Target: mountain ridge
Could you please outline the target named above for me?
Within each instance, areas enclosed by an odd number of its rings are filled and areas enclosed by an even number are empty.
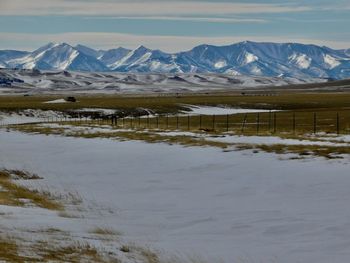
[[[334,49],[324,46],[319,46],[311,44],[262,42],[245,41],[229,45],[221,46],[204,44],[196,46],[190,50],[173,53],[169,53],[158,50],[152,50],[142,45],[133,50],[120,47],[108,50],[97,50],[80,44],[73,46],[66,43],[49,43],[31,52],[11,50],[0,50],[0,68],[9,68],[51,70],[64,70],[94,72],[110,72],[157,73],[217,73],[231,75],[245,75],[275,77],[312,78],[339,79],[350,78],[350,49]]]

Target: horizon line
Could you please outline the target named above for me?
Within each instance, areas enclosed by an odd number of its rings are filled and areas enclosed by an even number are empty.
[[[312,43],[304,43],[287,41],[287,42],[262,41],[243,40],[244,41],[233,42],[230,44],[223,44],[221,45],[204,43],[192,46],[190,49],[182,50],[175,52],[165,52],[161,50],[163,49],[157,48],[149,48],[144,44],[139,45],[135,48],[126,48],[120,45],[115,47],[107,48],[96,48],[92,47],[88,44],[82,44],[80,43],[76,44],[72,44],[67,41],[60,42],[58,41],[50,41],[45,44],[38,47],[32,50],[26,49],[14,49],[10,48],[0,49],[0,51],[14,51],[33,52],[43,47],[51,44],[56,45],[67,45],[73,48],[77,48],[78,45],[86,47],[95,51],[106,51],[121,48],[131,51],[136,50],[142,47],[154,51],[160,51],[164,53],[170,54],[174,54],[178,53],[192,50],[197,47],[202,46],[225,47],[227,47],[243,43],[267,44],[275,44],[280,45],[293,44],[297,44],[307,46],[313,46],[329,48],[335,50],[346,50],[350,49],[350,48],[334,48],[327,45],[320,45]]]

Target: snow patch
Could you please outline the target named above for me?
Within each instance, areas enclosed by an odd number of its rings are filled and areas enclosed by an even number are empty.
[[[226,74],[234,76],[238,76],[243,75],[237,71],[233,69],[229,69],[225,71],[225,75]]]
[[[217,69],[219,69],[227,66],[227,62],[222,60],[217,62],[214,64],[214,67]]]
[[[219,107],[208,106],[188,105],[181,105],[184,107],[188,108],[191,112],[185,111],[182,113],[188,113],[196,115],[225,115],[230,114],[249,113],[264,112],[268,112],[271,110],[257,109],[247,109],[239,108]]]
[[[111,109],[99,108],[82,108],[74,111],[79,112],[97,112],[102,113],[106,115],[108,115],[115,114],[118,110]]]
[[[290,61],[297,65],[299,68],[306,69],[310,67],[312,59],[306,55],[304,54],[297,54],[295,53],[289,57]]]
[[[66,103],[68,102],[64,99],[57,99],[55,100],[54,100],[43,102],[45,104],[53,104],[62,103]]]
[[[261,75],[262,73],[261,69],[256,66],[254,66],[251,70],[252,73],[254,74]]]
[[[258,61],[258,57],[253,54],[252,54],[248,52],[246,52],[245,59],[245,64],[248,64],[253,62]]]
[[[331,70],[332,69],[340,65],[341,64],[337,59],[333,57],[328,54],[327,54],[325,55],[324,56],[324,61],[328,66]]]

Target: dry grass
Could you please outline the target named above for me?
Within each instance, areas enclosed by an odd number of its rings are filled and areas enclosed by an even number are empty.
[[[146,248],[142,248],[140,252],[141,252],[141,255],[145,262],[146,263],[161,263],[161,261],[158,255],[154,252],[149,249]]]
[[[119,119],[117,127],[129,129],[154,129],[171,130],[194,131],[217,132],[224,132],[228,131],[246,135],[267,134],[265,135],[278,134],[311,134],[315,132],[334,133],[338,132],[343,134],[350,133],[350,120],[348,117],[350,113],[350,108],[334,109],[327,109],[289,111],[254,113],[210,116],[211,115],[193,116],[161,116],[149,118],[132,118]],[[98,125],[97,121],[89,121],[90,125],[94,124]],[[314,117],[316,121],[314,125]]]
[[[173,255],[163,255],[159,253],[161,252],[156,252],[147,247],[145,247],[131,246],[130,251],[132,251],[138,254],[139,254],[141,260],[145,263],[207,263],[211,262],[212,263],[216,262],[214,263],[224,262],[219,259],[212,259],[209,261],[205,260],[198,256]]]
[[[0,205],[25,206],[29,202],[34,205],[43,208],[51,210],[56,210],[60,211],[64,209],[63,205],[54,200],[52,200],[52,196],[46,193],[42,193],[38,191],[29,189],[23,186],[18,185],[12,182],[11,177],[12,173],[7,170],[2,170],[0,173]],[[31,177],[29,173],[23,172],[21,173],[17,172],[16,176],[22,176],[21,178],[24,179],[23,177],[24,176],[29,180],[28,178],[33,178],[37,179],[37,176],[33,175]]]
[[[5,177],[11,176],[11,179],[17,180],[21,179],[26,180],[32,180],[43,179],[36,174],[30,173],[26,171],[18,170],[11,170],[5,169],[2,171],[0,171],[0,178],[4,176]]]
[[[323,157],[327,159],[338,159],[343,158],[344,155],[350,155],[350,147],[329,146],[317,145],[293,145],[275,144],[271,145],[261,144],[241,144],[235,146],[239,150],[244,150],[253,149],[260,150],[266,152],[280,154],[295,154],[299,157],[292,157],[292,159],[300,159],[308,157]]]
[[[94,247],[88,244],[84,244],[77,242],[72,243],[68,245],[59,245],[46,241],[39,241],[28,244],[17,244],[15,240],[12,238],[7,237],[3,238],[0,237],[0,260],[7,262],[71,262],[75,263],[84,262],[120,262],[119,259],[104,255]]]
[[[66,246],[59,246],[61,247],[52,246],[47,242],[41,242],[35,246],[34,245],[34,250],[39,257],[40,255],[40,261],[49,262],[109,262],[121,262],[115,258],[114,260],[106,258],[94,247],[88,244],[77,243]]]
[[[90,233],[103,236],[118,236],[122,235],[122,233],[113,229],[104,227],[97,227],[93,229],[90,232]]]
[[[75,214],[71,212],[63,211],[59,211],[58,214],[58,216],[65,218],[75,219],[78,218],[83,218],[82,215],[78,214]]]
[[[213,126],[212,116],[202,116],[200,122],[200,116],[191,117],[189,126],[187,117],[172,117],[168,118],[164,116],[158,118],[128,119],[124,119],[124,127],[150,128],[190,130],[223,131],[229,130],[237,133],[250,134],[262,133],[277,134],[286,132],[300,134],[314,132],[313,121],[314,112],[317,112],[317,131],[332,132],[337,132],[336,114],[339,113],[339,133],[346,133],[350,132],[350,120],[348,116],[350,112],[350,92],[279,92],[272,96],[243,96],[238,93],[199,94],[195,95],[190,94],[179,97],[170,95],[166,96],[131,96],[101,95],[78,96],[78,103],[46,104],[42,102],[57,98],[57,96],[31,96],[27,97],[13,96],[0,97],[0,110],[17,111],[21,109],[37,109],[66,111],[70,113],[72,109],[89,108],[102,108],[119,109],[124,116],[133,115],[141,108],[146,108],[158,113],[175,113],[186,109],[182,104],[203,105],[209,105],[213,106],[222,105],[234,107],[266,109],[271,110],[284,110],[276,114],[276,125],[274,125],[274,116],[269,113],[259,113],[259,127],[257,127],[257,113],[229,115],[229,122],[227,126],[227,116],[217,116]],[[52,130],[46,132],[42,130],[42,134],[52,134]],[[61,134],[62,130],[56,129],[56,134]]]
[[[84,244],[80,242],[68,242],[68,245],[60,245],[45,241],[39,241],[19,245],[13,238],[0,238],[0,260],[7,262],[70,262],[74,263],[85,262],[99,262],[103,263],[110,262],[120,263],[123,262],[114,255],[105,253],[99,250],[93,246],[86,243]],[[162,258],[155,252],[154,252],[148,248],[124,245],[119,249],[123,252],[129,254],[127,257],[131,259],[138,259],[137,262],[152,263],[201,263],[208,262],[199,258],[191,257],[170,256],[166,258]]]
[[[10,262],[23,262],[27,259],[26,258],[19,255],[18,251],[18,247],[15,241],[10,238],[0,238],[0,259],[1,261]]]
[[[45,104],[44,102],[63,97],[61,96],[44,96],[40,95],[27,97],[19,96],[6,96],[0,97],[0,110],[36,109],[53,110],[66,110],[82,108],[102,108],[119,109],[128,112],[140,107],[150,109],[160,113],[163,112],[176,112],[184,108],[179,105],[181,104],[212,105],[225,105],[237,107],[292,110],[297,109],[335,108],[350,107],[350,93],[342,92],[288,92],[280,91],[274,93],[274,96],[262,96],[264,92],[255,92],[256,96],[242,96],[239,92],[200,94],[184,94],[180,96],[169,94],[165,96],[153,95],[144,96],[102,95],[76,95],[78,102],[74,103],[52,104]]]

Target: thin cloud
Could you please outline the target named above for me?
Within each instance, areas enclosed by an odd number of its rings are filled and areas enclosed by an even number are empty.
[[[218,2],[174,1],[118,1],[104,1],[50,0],[1,0],[0,15],[89,15],[96,16],[100,15],[133,16],[148,16],[187,15],[219,15],[242,14],[280,13],[309,11],[312,8],[305,6],[300,6],[277,4],[241,3]]]
[[[244,35],[232,37],[231,36],[215,37],[162,36],[154,35],[139,35],[115,33],[87,32],[71,32],[73,33],[50,34],[32,34],[10,33],[0,33],[1,42],[0,49],[10,49],[33,50],[46,43],[51,42],[66,42],[73,45],[82,44],[101,49],[106,49],[115,48],[121,46],[128,48],[135,48],[141,45],[154,49],[160,49],[167,52],[176,52],[190,49],[199,44],[226,45],[247,40],[262,42],[295,42],[309,44],[327,45],[333,48],[349,48],[349,42],[342,41],[314,39],[302,37],[274,36],[244,36]],[[5,46],[7,43],[11,43],[12,46]],[[13,46],[14,42],[18,46]]]
[[[216,17],[186,17],[164,16],[128,16],[106,17],[100,17],[102,16],[94,17],[90,17],[84,17],[87,19],[112,20],[122,19],[129,20],[144,20],[167,21],[181,21],[198,22],[221,23],[268,23],[269,21],[264,19],[242,18],[238,18]]]

